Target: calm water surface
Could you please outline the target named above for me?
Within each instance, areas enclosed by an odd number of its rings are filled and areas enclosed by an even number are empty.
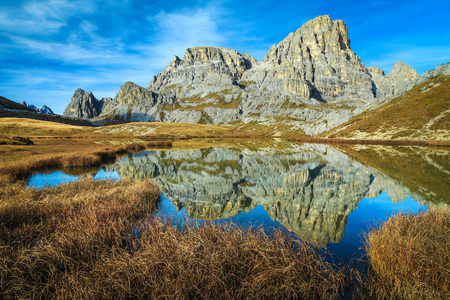
[[[178,222],[201,223],[211,220],[218,223],[231,222],[244,226],[262,226],[268,233],[275,228],[282,228],[315,245],[326,247],[345,260],[354,257],[361,257],[364,253],[362,235],[370,228],[377,226],[399,211],[414,213],[427,210],[431,206],[444,206],[450,202],[447,195],[449,187],[448,150],[434,150],[410,147],[396,148],[375,146],[346,149],[351,156],[328,145],[293,144],[282,150],[274,148],[254,149],[231,147],[182,150],[150,151],[132,154],[118,159],[114,164],[102,167],[98,171],[80,175],[101,179],[117,180],[124,178],[132,180],[148,178],[154,179],[161,191],[162,200],[157,214],[173,219]],[[78,176],[67,175],[60,171],[47,174],[34,174],[29,180],[29,186],[40,188],[77,180]]]

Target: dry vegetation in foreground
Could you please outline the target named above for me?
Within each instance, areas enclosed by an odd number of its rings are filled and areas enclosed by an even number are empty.
[[[99,288],[98,283],[99,278],[107,280],[111,274],[105,274],[101,268],[104,263],[115,261],[118,256],[128,256],[135,248],[132,226],[140,219],[149,217],[156,209],[159,197],[157,188],[150,182],[112,182],[108,181],[96,182],[86,180],[43,190],[27,189],[20,183],[10,183],[7,178],[1,177],[0,183],[0,294],[6,298],[31,298],[35,299],[62,298],[106,298],[109,294],[97,294],[98,297],[89,297]]]
[[[158,202],[158,192],[154,185],[148,181],[138,182],[82,181],[40,190],[26,188],[20,183],[12,183],[2,176],[0,183],[0,293],[7,298],[121,299],[126,298],[152,299],[159,298],[189,299],[194,298],[266,298],[277,299],[294,298],[327,299],[338,298],[346,284],[344,271],[329,263],[312,247],[280,233],[269,237],[261,231],[247,231],[234,227],[207,226],[178,228],[174,225],[158,219],[149,219]]]
[[[435,209],[415,216],[400,214],[390,218],[381,228],[370,232],[366,239],[367,254],[371,268],[367,287],[375,297],[386,299],[450,299],[450,209]]]

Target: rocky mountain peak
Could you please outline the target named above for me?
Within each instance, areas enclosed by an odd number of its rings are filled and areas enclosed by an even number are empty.
[[[96,99],[92,92],[88,91],[85,91],[79,87],[75,92],[71,99],[71,101],[64,111],[63,115],[66,117],[72,117],[84,119],[88,119],[96,117],[101,113],[103,105],[103,101],[101,99],[100,101]]]
[[[185,54],[181,61],[176,55],[174,60],[160,73],[152,79],[147,89],[157,92],[166,92],[181,97],[190,96],[189,91],[193,88],[198,88],[203,89],[202,84],[206,82],[206,90],[210,92],[211,83],[216,87],[223,89],[236,84],[236,80],[239,80],[244,72],[252,67],[257,61],[248,54],[243,55],[235,50],[221,47],[201,46],[186,49]],[[203,90],[199,90],[198,93],[203,93]]]
[[[375,67],[369,67],[369,71],[371,75],[374,82],[374,89],[377,97],[382,98],[386,98],[397,96],[404,93],[413,87],[419,77],[416,70],[412,69],[410,65],[402,62],[396,62],[394,66],[388,74],[389,75],[385,75],[383,70],[379,68]]]
[[[267,89],[281,89],[288,93],[308,100],[312,98],[323,102],[349,100],[371,101],[375,98],[372,89],[372,78],[358,56],[351,50],[347,27],[343,21],[339,20],[332,21],[326,14],[309,21],[297,30],[291,33],[276,46],[272,46],[264,58],[263,63],[245,73],[243,80],[255,82],[260,90]]]
[[[21,104],[34,110],[40,113],[44,114],[53,115],[55,114],[50,107],[49,107],[45,105],[44,104],[42,108],[39,108],[32,104],[28,104],[24,101],[23,100]]]
[[[414,69],[409,65],[405,63],[401,62],[396,62],[394,66],[388,74],[389,77],[395,80],[415,81],[419,76],[416,70]]]
[[[263,61],[279,61],[286,59],[292,62],[298,62],[302,63],[309,55],[313,58],[320,58],[328,53],[346,52],[353,57],[356,57],[350,48],[350,41],[346,24],[341,20],[332,21],[329,15],[323,15],[309,21],[294,32],[290,34],[276,46],[272,46]]]

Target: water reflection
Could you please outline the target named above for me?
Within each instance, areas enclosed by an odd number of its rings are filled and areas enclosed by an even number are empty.
[[[115,170],[124,178],[134,179],[153,178],[164,196],[179,210],[184,209],[191,219],[220,219],[233,217],[244,213],[248,213],[260,205],[269,217],[304,239],[314,244],[324,246],[330,243],[338,243],[344,236],[349,214],[357,208],[363,198],[371,198],[384,199],[386,194],[393,195],[394,202],[402,201],[408,197],[418,201],[423,205],[432,205],[422,196],[373,168],[362,164],[330,146],[305,144],[306,145],[293,145],[289,150],[261,149],[253,151],[246,149],[238,151],[222,148],[141,152],[121,158],[113,165],[107,167],[108,170]],[[388,203],[383,203],[385,210],[391,210]]]
[[[57,171],[44,174],[36,173],[31,176],[28,181],[28,187],[34,187],[40,189],[42,188],[54,186],[79,180],[79,176],[70,175],[66,174],[62,171]],[[120,180],[121,178],[116,171],[107,171],[103,168],[94,173],[87,173],[82,176],[85,177],[90,177],[96,180]]]
[[[248,149],[214,148],[186,150],[151,151],[131,154],[119,159],[113,164],[86,175],[97,179],[115,179],[126,178],[131,180],[149,178],[154,179],[163,196],[159,213],[180,222],[186,219],[201,223],[211,219],[217,222],[235,222],[244,226],[261,226],[269,231],[273,228],[286,228],[308,242],[321,246],[327,246],[345,259],[354,254],[360,255],[362,244],[361,235],[368,228],[400,210],[415,213],[434,205],[446,205],[436,203],[436,197],[427,198],[426,194],[435,195],[430,184],[420,189],[404,185],[401,180],[393,178],[379,171],[372,164],[365,165],[330,146],[306,144],[300,145],[293,144],[282,150],[268,148],[252,150]],[[405,178],[420,178],[420,169],[414,169],[415,162],[411,160],[407,170],[415,172],[413,177],[405,173]],[[44,178],[40,175],[30,178],[30,185],[40,187]],[[441,178],[437,185],[441,189],[446,186],[448,179],[433,175],[435,179]],[[351,154],[354,158],[361,151],[353,149]],[[51,173],[50,178],[61,176]],[[430,167],[425,175],[430,176]],[[364,155],[368,156],[370,152],[364,151]],[[438,173],[443,167],[437,166]],[[401,152],[414,150],[409,148]],[[72,179],[77,177],[67,176]]]

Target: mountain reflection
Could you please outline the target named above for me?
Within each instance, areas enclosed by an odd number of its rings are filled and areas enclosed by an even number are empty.
[[[365,166],[330,146],[307,144],[300,145],[292,144],[289,150],[264,149],[256,151],[245,149],[238,151],[225,148],[213,148],[189,150],[152,151],[132,154],[117,160],[115,164],[107,167],[110,171],[114,170],[123,178],[136,179],[153,178],[164,196],[179,209],[185,208],[189,217],[197,219],[217,219],[235,216],[242,212],[247,212],[259,205],[265,208],[268,215],[302,238],[312,243],[323,246],[331,242],[337,243],[342,239],[349,214],[356,208],[363,197],[369,198],[377,196],[384,190],[396,201],[404,200],[407,196],[426,204],[426,200],[403,185],[371,167]]]

